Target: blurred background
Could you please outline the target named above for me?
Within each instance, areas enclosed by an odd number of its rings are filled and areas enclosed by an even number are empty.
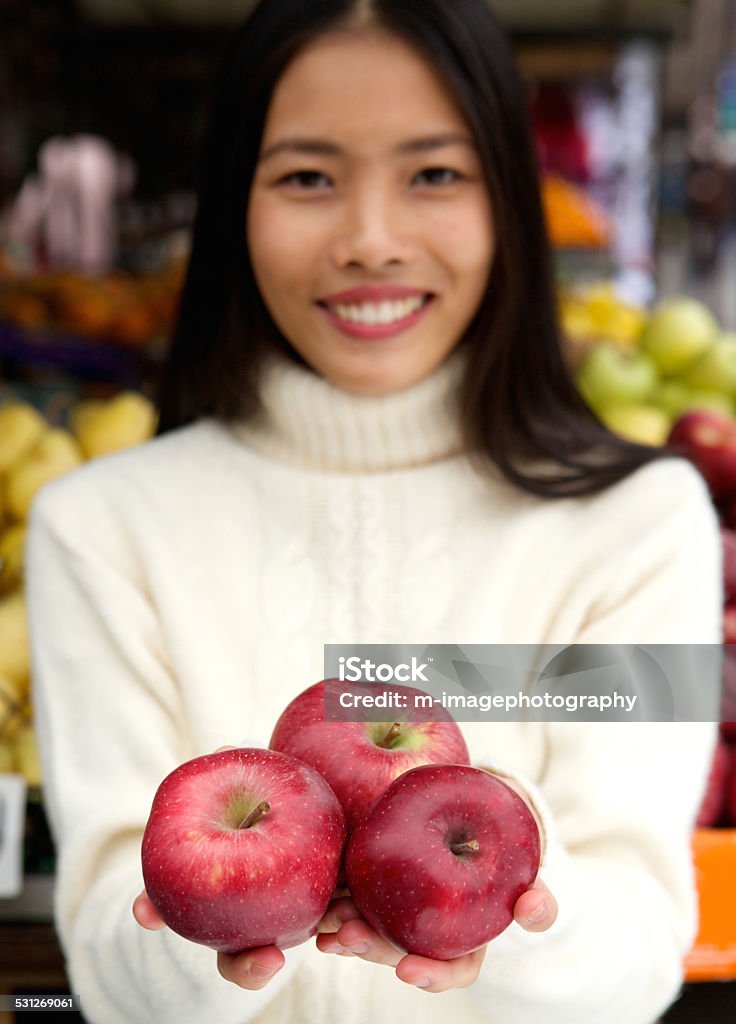
[[[23,583],[23,549],[28,508],[39,486],[86,460],[144,441],[156,430],[151,399],[176,308],[196,205],[198,158],[211,78],[231,31],[253,0],[0,0],[0,1023],[15,1019],[1,1004],[7,992],[67,992],[63,963],[50,918],[55,856],[41,801],[43,783],[35,749]],[[732,1021],[736,986],[736,688],[729,650],[736,639],[736,219],[736,0],[491,0],[512,36],[526,81],[542,173],[546,214],[554,246],[565,349],[584,398],[614,431],[651,445],[677,444],[706,477],[723,529],[727,573],[723,636],[727,652],[722,737],[693,845],[701,904],[701,933],[687,963],[688,982],[667,1023]]]

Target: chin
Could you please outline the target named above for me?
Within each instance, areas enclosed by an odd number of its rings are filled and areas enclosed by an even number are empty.
[[[379,397],[401,392],[415,386],[435,372],[439,364],[432,364],[422,369],[412,364],[405,367],[399,366],[386,366],[382,368],[376,364],[378,359],[366,360],[373,365],[362,366],[359,371],[351,371],[347,368],[325,368],[323,376],[335,386],[346,392],[357,396],[370,397]]]
[[[356,381],[332,378],[328,378],[333,385],[347,393],[360,397],[379,397],[402,391],[412,385],[405,383],[398,383],[391,381]]]

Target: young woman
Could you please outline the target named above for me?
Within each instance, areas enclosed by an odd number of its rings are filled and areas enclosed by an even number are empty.
[[[473,762],[510,778],[543,823],[544,857],[538,880],[516,903],[516,922],[485,949],[448,963],[402,954],[373,934],[346,895],[333,901],[316,940],[283,954],[275,947],[220,957],[166,929],[141,891],[140,842],[155,788],[178,763],[223,744],[265,743],[285,703],[322,676],[323,643],[719,643],[720,570],[717,525],[702,481],[686,462],[612,438],[580,403],[564,368],[526,97],[511,52],[484,0],[282,0],[260,3],[236,38],[220,79],[209,136],[189,270],[161,397],[160,437],[138,449],[96,461],[45,489],[34,506],[29,559],[35,698],[48,810],[58,848],[57,922],[72,980],[90,1024],[297,1022],[441,1021],[566,1024],[651,1024],[677,994],[696,920],[689,840],[716,732],[709,723],[464,723]]]

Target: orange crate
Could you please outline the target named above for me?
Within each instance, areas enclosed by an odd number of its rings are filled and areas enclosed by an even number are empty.
[[[692,950],[685,959],[686,981],[736,980],[736,829],[696,829],[693,836],[693,850],[699,898],[700,914],[699,932]]]

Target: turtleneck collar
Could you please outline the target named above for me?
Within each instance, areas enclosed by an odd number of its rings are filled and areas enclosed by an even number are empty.
[[[384,396],[358,396],[342,390],[311,370],[280,354],[269,358],[262,370],[260,386],[262,412],[252,420],[233,424],[233,431],[247,446],[268,457],[318,471],[350,473],[384,472],[426,465],[459,455],[463,449],[458,412],[458,389],[464,365],[462,354],[456,351],[428,377],[407,389]]]

